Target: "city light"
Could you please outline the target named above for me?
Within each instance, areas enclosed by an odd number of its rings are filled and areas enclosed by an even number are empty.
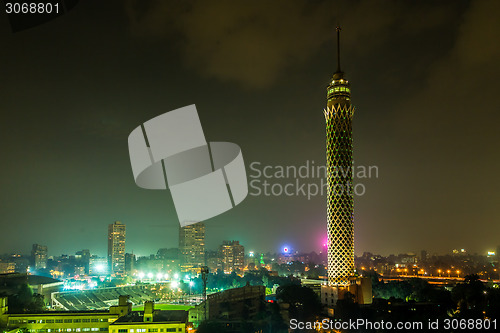
[[[6,1],[12,8],[3,56],[6,69],[0,76],[4,131],[2,233],[0,260],[0,333],[154,333],[216,331],[398,331],[497,330],[500,322],[500,246],[494,168],[498,163],[497,149],[500,100],[494,92],[498,84],[500,45],[493,42],[500,33],[500,1],[419,5],[395,0],[368,6],[361,0],[339,9],[325,0],[308,3],[267,6],[229,2],[221,6],[199,1],[169,8],[159,0],[137,6],[135,2],[89,10],[74,0],[64,4],[54,1],[49,10],[43,1]],[[210,142],[208,133],[222,129],[238,143]],[[345,44],[340,41],[340,26],[334,27],[340,14],[348,29]],[[143,189],[167,189],[167,202]],[[52,23],[41,24],[56,14],[67,16]],[[205,114],[196,112],[195,103],[205,103]],[[29,32],[17,31],[33,18]]]

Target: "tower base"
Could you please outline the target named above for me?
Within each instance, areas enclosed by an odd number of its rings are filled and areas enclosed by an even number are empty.
[[[348,297],[352,298],[353,302],[363,305],[372,303],[372,288],[371,279],[367,277],[360,277],[356,278],[352,278],[350,285],[344,286],[335,286],[321,285],[321,301],[328,309],[328,314],[333,316],[333,308],[336,304],[338,300],[346,299]]]

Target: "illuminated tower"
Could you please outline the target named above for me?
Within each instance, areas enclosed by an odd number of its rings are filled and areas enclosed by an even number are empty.
[[[338,67],[327,89],[327,107],[324,111],[326,122],[326,147],[327,169],[327,221],[328,243],[328,286],[349,286],[354,276],[354,259],[353,188],[352,170],[353,164],[352,121],[355,107],[351,105],[350,94],[350,86],[340,67],[340,27],[337,27],[337,47]]]

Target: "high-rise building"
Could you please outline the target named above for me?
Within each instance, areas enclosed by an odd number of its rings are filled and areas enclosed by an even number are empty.
[[[224,241],[222,245],[219,248],[222,270],[227,274],[231,273],[238,270],[243,270],[244,266],[245,253],[244,252],[244,246],[238,243],[240,241]]]
[[[126,229],[126,225],[118,221],[116,221],[108,226],[108,259],[109,273],[113,275],[118,275],[123,276],[125,273],[125,249]]]
[[[205,224],[202,222],[192,224],[184,227],[180,227],[179,234],[179,246],[181,270],[184,272],[198,272],[201,267],[205,265]]]
[[[371,287],[371,281],[366,278],[356,278],[354,274],[355,267],[354,260],[354,198],[353,173],[353,155],[352,122],[355,107],[351,104],[351,96],[350,85],[340,66],[340,27],[337,27],[337,70],[334,74],[327,89],[327,106],[324,112],[326,124],[327,194],[327,233],[328,239],[327,243],[328,269],[327,274],[328,278],[327,285],[321,289],[323,303],[329,307],[336,304],[337,299],[343,299],[347,292],[353,294],[356,302],[365,304],[372,302]]]
[[[47,263],[48,255],[47,257],[48,250],[47,246],[43,245],[35,244],[33,244],[31,253],[32,259],[33,264],[35,269],[44,269],[47,267]]]

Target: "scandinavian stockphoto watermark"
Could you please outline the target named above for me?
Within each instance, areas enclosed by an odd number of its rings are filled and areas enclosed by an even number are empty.
[[[416,331],[420,330],[447,331],[451,330],[456,331],[460,330],[481,331],[494,331],[498,328],[496,319],[451,318],[441,319],[431,319],[420,321],[398,321],[394,322],[381,320],[379,321],[373,321],[361,318],[341,321],[326,318],[321,321],[308,322],[295,319],[291,319],[289,323],[290,329],[295,330],[329,330],[376,331]]]
[[[245,167],[241,150],[238,145],[228,142],[207,142],[200,121],[195,105],[190,105],[160,115],[147,121],[133,130],[128,139],[129,153],[134,179],[138,187],[146,189],[167,189],[171,191],[173,201],[181,226],[197,223],[226,212],[243,201],[248,193],[248,186]]]
[[[328,187],[328,177],[334,178],[333,194],[339,196],[345,194],[360,196],[366,194],[366,184],[361,181],[364,180],[378,178],[379,174],[378,167],[373,165],[368,166],[360,165],[354,165],[345,169],[338,165],[328,172],[326,165],[317,165],[314,160],[310,161],[308,159],[305,163],[299,166],[293,165],[266,165],[257,161],[250,163],[249,168],[249,195],[254,196],[304,196],[309,200],[313,197],[326,195]]]

